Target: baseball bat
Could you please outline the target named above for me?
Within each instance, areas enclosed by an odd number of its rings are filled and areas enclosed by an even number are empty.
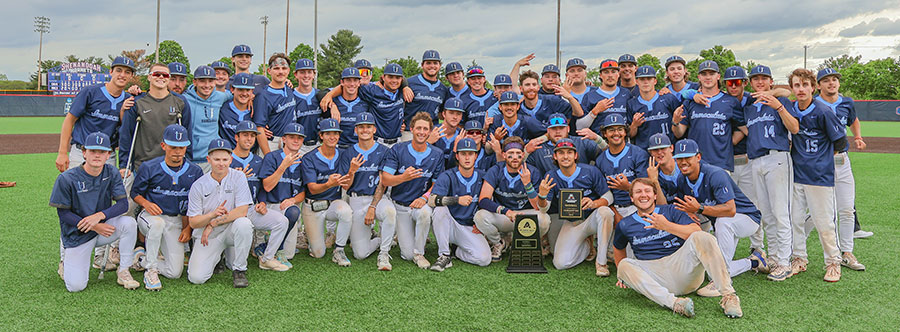
[[[98,276],[98,280],[103,280],[104,278],[105,269],[108,262],[109,256],[111,252],[111,244],[106,244],[103,249],[104,255]]]

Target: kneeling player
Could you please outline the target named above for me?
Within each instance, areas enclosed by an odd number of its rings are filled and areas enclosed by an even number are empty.
[[[298,206],[304,197],[300,167],[298,161],[305,136],[303,126],[297,123],[290,123],[284,127],[284,133],[282,137],[283,149],[273,151],[265,155],[259,169],[259,176],[262,187],[258,197],[260,201],[266,203],[265,208],[255,208],[247,214],[256,229],[271,231],[265,250],[259,255],[259,268],[268,270],[285,271],[293,266],[288,260],[294,257],[294,243],[290,243],[288,252],[284,253],[286,239],[296,239],[296,237],[286,237],[299,218],[301,212]]]

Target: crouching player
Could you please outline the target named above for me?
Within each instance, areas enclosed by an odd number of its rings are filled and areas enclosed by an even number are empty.
[[[283,149],[273,151],[265,155],[259,169],[258,177],[263,189],[258,196],[260,203],[265,203],[265,208],[258,205],[247,214],[256,229],[271,231],[268,241],[262,253],[257,252],[259,260],[259,267],[266,270],[285,271],[293,266],[288,260],[293,257],[295,243],[289,243],[287,254],[284,250],[286,239],[286,235],[298,220],[301,212],[298,206],[305,196],[303,188],[299,164],[300,152],[304,139],[304,127],[297,123],[290,123],[285,126],[282,138]],[[287,237],[287,239],[296,239],[296,237]]]

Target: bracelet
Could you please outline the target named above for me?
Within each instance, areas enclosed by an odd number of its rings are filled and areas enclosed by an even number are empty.
[[[528,191],[533,189],[533,185],[530,183],[526,185],[525,184],[524,188],[527,192]]]
[[[860,136],[857,136],[853,139],[856,140],[862,140],[864,139]]]
[[[543,200],[547,200],[548,197],[546,195],[542,195],[538,194],[538,198]]]
[[[376,206],[371,205],[367,208],[372,209],[376,209]]]

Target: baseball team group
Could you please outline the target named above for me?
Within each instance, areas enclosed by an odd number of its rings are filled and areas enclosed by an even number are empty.
[[[339,86],[315,89],[316,65],[309,58],[293,62],[281,52],[267,58],[267,76],[249,74],[253,53],[245,44],[232,48],[232,65],[219,61],[195,68],[191,86],[187,86],[188,67],[180,63],[150,65],[148,92],[132,84],[136,63],[122,56],[112,61],[110,82],[87,87],[77,94],[63,122],[56,166],[60,172],[48,201],[57,210],[61,230],[59,274],[71,293],[87,287],[91,267],[116,271],[117,283],[130,290],[141,286],[130,270],[142,271],[145,289],[161,290],[161,277],[179,279],[185,267],[189,282],[202,285],[215,274],[231,269],[234,287],[248,287],[248,255],[254,255],[261,270],[290,271],[294,255],[303,252],[320,259],[333,246],[331,260],[339,266],[351,266],[347,247],[358,265],[377,252],[376,269],[391,271],[391,248],[398,245],[400,257],[424,269],[444,271],[456,261],[482,266],[498,262],[509,248],[517,215],[531,215],[538,223],[543,253],[561,271],[592,260],[598,277],[608,277],[613,262],[619,287],[630,288],[683,316],[694,316],[693,301],[684,294],[721,298],[720,305],[728,318],[743,315],[731,278],[751,270],[779,282],[808,269],[807,238],[814,229],[824,250],[824,281],[839,282],[842,266],[859,272],[866,268],[853,256],[854,236],[864,233],[855,221],[853,176],[847,152],[851,143],[865,149],[852,99],[839,94],[841,74],[827,67],[817,73],[799,68],[787,74],[790,89],[776,88],[769,66],[719,68],[715,61],[700,62],[697,82],[688,82],[684,59],[673,55],[664,62],[666,86],[657,91],[657,71],[629,54],[600,62],[600,86],[586,82],[586,62],[578,58],[568,59],[564,70],[550,63],[538,73],[528,69],[535,55],[517,60],[509,74],[496,75],[489,90],[484,68],[444,62],[437,50],[424,51],[420,74],[406,78],[400,65],[389,63],[375,79],[371,62],[362,59],[342,71]],[[584,219],[571,221],[559,217],[561,188],[580,191]],[[739,239],[750,238],[750,256],[735,255]],[[431,232],[438,249],[430,262],[425,250]]]

